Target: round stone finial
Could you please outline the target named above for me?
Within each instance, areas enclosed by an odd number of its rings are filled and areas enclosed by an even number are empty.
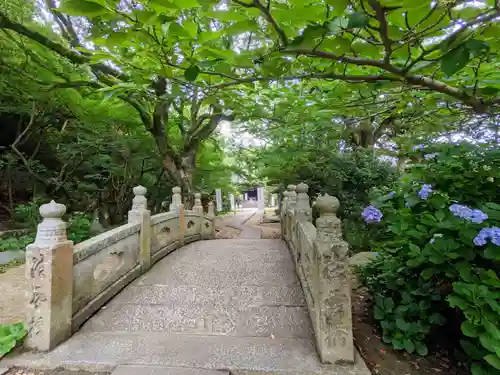
[[[289,192],[288,191],[284,191],[283,194],[284,197],[288,197],[289,196]]]
[[[173,188],[172,189],[173,194],[181,194],[181,188],[177,186]]]
[[[194,193],[195,199],[201,199],[201,193],[195,193],[195,195]]]
[[[290,192],[294,192],[296,189],[296,185],[291,184],[287,186],[287,190]]]
[[[42,205],[39,210],[40,215],[45,219],[62,218],[66,211],[66,209],[65,205],[57,203],[53,200],[50,203]]]
[[[301,183],[296,186],[296,192],[299,193],[304,194],[302,193],[307,193],[309,188],[307,184],[303,183]]]
[[[320,210],[321,214],[322,215],[335,214],[338,210],[340,206],[340,202],[339,201],[336,197],[325,194],[324,196],[320,196],[316,201],[316,207]]]
[[[139,196],[145,196],[147,192],[147,188],[141,185],[139,185],[135,187],[134,186],[133,191],[134,195]]]

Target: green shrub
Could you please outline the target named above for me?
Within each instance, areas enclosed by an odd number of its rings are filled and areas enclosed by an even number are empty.
[[[453,318],[457,316],[463,336],[459,343],[472,361],[471,370],[474,375],[500,374],[500,280],[498,276],[498,262],[500,258],[500,205],[493,203],[499,201],[500,192],[492,184],[500,179],[500,170],[497,162],[498,150],[469,145],[436,147],[424,158],[417,154],[418,164],[413,165],[393,193],[379,196],[363,214],[370,226],[379,229],[379,235],[371,247],[379,253],[376,260],[361,269],[361,277],[374,296],[374,318],[380,322],[384,341],[392,344],[396,348],[425,355],[428,351],[426,341],[431,333],[439,332],[438,328],[449,319],[451,324],[455,323]]]
[[[309,196],[314,199],[317,195],[326,193],[338,197],[341,203],[339,215],[343,222],[345,239],[349,242],[351,253],[369,250],[370,241],[376,234],[376,230],[366,227],[360,217],[361,210],[370,202],[370,191],[374,188],[382,189],[393,184],[398,176],[395,167],[374,157],[372,152],[364,151],[355,151],[357,152],[341,153],[331,152],[327,158],[318,158],[297,167],[297,171],[285,171],[289,177],[284,181],[285,186],[290,183],[296,184],[302,182],[309,184]],[[313,216],[315,220],[318,215],[317,211],[313,209]]]
[[[23,341],[27,333],[27,331],[23,323],[16,323],[18,324],[0,325],[0,358],[1,358],[8,353]]]
[[[14,221],[17,225],[21,225],[24,228],[35,229],[41,218],[39,214],[39,205],[36,201],[32,201],[24,204],[19,204],[14,207],[14,216],[13,214]]]
[[[28,244],[33,243],[35,237],[31,235],[23,235],[21,236],[10,236],[0,237],[0,251],[17,250],[24,250]]]
[[[77,212],[70,215],[68,226],[68,239],[72,240],[75,244],[83,241],[93,236],[91,234],[92,218],[89,214],[82,213]]]

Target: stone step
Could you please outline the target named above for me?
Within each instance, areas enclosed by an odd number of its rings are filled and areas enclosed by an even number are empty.
[[[169,367],[147,366],[142,366],[125,365],[119,366],[110,374],[112,375],[230,375],[229,371],[225,370],[217,371],[219,370],[211,370],[192,368]]]
[[[219,288],[213,288],[209,286],[193,285],[174,285],[170,286],[162,285],[139,286],[131,285],[113,299],[112,303],[117,303],[151,305],[159,305],[204,304],[215,304],[249,308],[266,305],[297,306],[305,306],[305,301],[302,289],[300,285],[292,285],[288,286],[276,285],[252,285],[230,286]]]
[[[248,308],[238,308],[210,303],[206,304],[158,305],[139,305],[112,303],[102,310],[83,326],[82,331],[103,332],[111,331],[116,332],[158,332],[200,335],[217,335],[251,337],[268,337],[313,339],[313,334],[309,318],[308,311],[305,307],[283,306],[263,306]]]

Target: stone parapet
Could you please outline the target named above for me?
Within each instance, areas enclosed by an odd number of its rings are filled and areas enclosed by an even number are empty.
[[[193,210],[184,210],[180,188],[174,188],[170,212],[152,216],[147,207],[147,188],[138,186],[133,189],[134,194],[133,205],[128,214],[128,223],[93,237],[75,246],[67,239],[66,224],[62,219],[67,207],[53,201],[40,207],[40,213],[43,220],[38,226],[35,242],[27,246],[26,252],[27,304],[25,322],[28,333],[25,345],[32,350],[48,351],[67,339],[91,316],[129,283],[150,269],[152,264],[184,244],[201,239],[213,239],[215,213],[212,204],[207,215],[204,214],[200,194],[196,194]]]
[[[318,352],[322,363],[354,363],[354,349],[352,328],[351,293],[348,265],[348,244],[342,240],[341,220],[336,215],[340,204],[337,198],[327,195],[319,197],[315,204],[320,212],[320,216],[316,221],[316,228],[312,223],[312,211],[307,193],[309,189],[306,184],[289,185],[283,201],[281,223],[283,236],[292,254],[305,296],[315,335]]]

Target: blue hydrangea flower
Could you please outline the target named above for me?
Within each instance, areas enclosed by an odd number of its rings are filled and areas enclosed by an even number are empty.
[[[419,145],[414,146],[413,145],[412,150],[415,151],[425,148],[425,145],[423,144],[419,144]]]
[[[377,208],[371,205],[367,207],[366,207],[361,214],[361,215],[367,224],[368,223],[380,222],[383,216],[382,212]]]
[[[424,159],[429,160],[436,158],[436,157],[440,155],[437,153],[430,153],[432,154],[428,154],[424,155]]]
[[[388,193],[388,196],[389,198],[393,198],[396,194],[396,192],[394,191],[392,191]]]
[[[428,184],[424,184],[421,188],[422,189],[418,192],[418,196],[420,197],[420,199],[426,200],[431,193],[433,192],[432,185]]]
[[[496,227],[493,227],[489,228],[482,228],[478,234],[473,240],[473,241],[476,246],[483,246],[487,244],[488,240],[492,243],[497,246],[500,246],[500,228]]]
[[[473,223],[480,224],[487,220],[488,218],[487,214],[482,211],[478,209],[472,209],[464,205],[452,204],[448,209],[456,216],[462,218]]]

